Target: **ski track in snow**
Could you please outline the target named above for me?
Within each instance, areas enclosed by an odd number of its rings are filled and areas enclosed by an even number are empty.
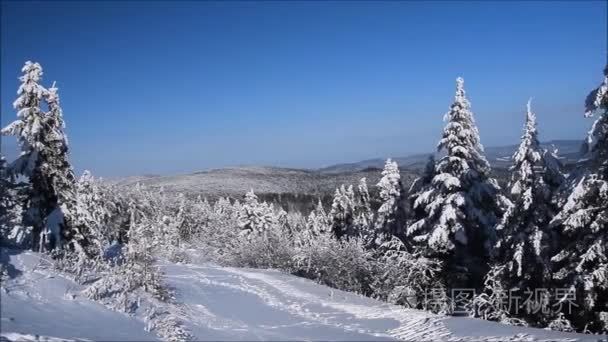
[[[587,335],[569,334],[530,328],[512,327],[476,319],[448,317],[380,302],[361,296],[321,286],[311,281],[270,270],[260,270],[189,264],[180,265],[166,264],[164,269],[168,283],[177,290],[178,301],[185,303],[187,314],[183,319],[187,321],[188,317],[201,317],[199,322],[213,329],[235,331],[247,331],[259,339],[350,340],[383,340],[387,339],[449,341],[574,341],[580,340],[597,341],[600,337]],[[259,320],[248,319],[248,313],[238,314],[239,308],[244,308],[250,300],[260,302],[276,311],[269,316],[283,316],[272,324],[265,322],[269,315],[261,310]],[[203,297],[193,298],[188,295],[191,291],[220,295],[223,307],[234,307],[227,316],[224,312],[215,313],[216,306],[198,302]],[[235,304],[242,301],[243,306]],[[223,288],[223,293],[217,288]],[[247,298],[241,298],[245,293]],[[255,306],[258,311],[261,306]]]
[[[340,326],[347,330],[356,330],[359,332],[370,333],[375,336],[390,336],[402,339],[430,339],[435,340],[443,338],[451,333],[439,322],[445,318],[414,310],[409,310],[389,305],[382,305],[370,306],[336,301],[332,299],[322,298],[318,296],[303,292],[283,281],[268,276],[263,273],[256,273],[229,269],[229,271],[242,274],[248,278],[257,280],[273,287],[283,293],[297,298],[297,299],[332,309],[338,313],[343,312],[352,315],[358,319],[371,320],[385,319],[398,321],[399,326],[384,333],[375,332],[368,329],[364,329],[355,325],[345,325],[328,319],[324,319],[324,323]],[[317,314],[311,317],[308,313],[305,317],[314,319],[320,316]],[[296,314],[300,306],[299,305],[292,308],[296,310]],[[282,305],[279,301],[278,306]]]
[[[175,292],[175,302],[162,305],[175,315],[196,340],[343,340],[378,340],[489,341],[599,341],[602,336],[561,333],[537,329],[516,327],[475,319],[435,315],[428,312],[409,309],[319,285],[312,281],[271,270],[265,270],[222,267],[207,263],[195,264],[161,263],[166,282]],[[107,309],[102,305],[87,299],[79,293],[83,287],[41,265],[49,261],[33,252],[9,253],[2,251],[0,261],[9,261],[9,279],[2,283],[0,340],[16,341],[25,340],[49,341],[70,340],[158,340],[154,333],[146,331],[142,311],[132,316]]]

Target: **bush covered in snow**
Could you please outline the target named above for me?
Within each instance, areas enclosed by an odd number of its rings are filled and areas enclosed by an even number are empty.
[[[409,252],[406,246],[400,239],[393,237],[392,239],[382,244],[375,253],[378,261],[377,265],[378,269],[372,285],[374,296],[392,303],[403,305],[410,308],[422,309],[427,307],[428,295],[433,291],[445,291],[442,296],[445,300],[439,303],[431,311],[446,313],[450,311],[450,305],[444,285],[441,281],[440,275],[442,262]]]

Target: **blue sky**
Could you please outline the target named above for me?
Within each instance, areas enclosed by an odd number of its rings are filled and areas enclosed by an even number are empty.
[[[11,105],[15,97],[20,69],[26,59],[40,62],[44,69],[44,86],[57,80],[70,140],[71,158],[76,170],[89,169],[101,177],[141,174],[172,174],[232,165],[256,164],[296,167],[315,167],[376,157],[400,156],[433,150],[441,134],[443,116],[452,101],[456,76],[462,76],[481,132],[482,143],[487,146],[518,143],[527,99],[532,96],[542,139],[582,139],[591,122],[582,116],[583,97],[600,82],[607,54],[607,10],[605,1],[480,2],[436,1],[368,2],[158,2],[1,2],[1,122],[4,126],[16,117]],[[14,156],[15,143],[3,139],[3,153]]]

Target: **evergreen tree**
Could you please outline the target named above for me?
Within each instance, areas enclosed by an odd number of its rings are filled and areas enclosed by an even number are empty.
[[[217,214],[223,215],[231,211],[232,204],[231,204],[229,199],[226,197],[221,197],[214,203],[213,207],[213,211]],[[257,195],[256,198],[257,200]]]
[[[83,227],[87,227],[88,234],[91,241],[98,250],[99,254],[102,254],[106,245],[118,239],[118,232],[115,232],[110,223],[112,213],[115,209],[112,199],[107,197],[102,188],[100,180],[95,179],[89,170],[85,170],[76,184],[76,200],[78,204],[76,208],[77,225]]]
[[[355,230],[359,236],[360,236],[368,243],[372,243],[373,235],[374,215],[371,206],[371,202],[366,180],[366,178],[361,178],[358,185],[355,202],[354,215],[354,220]]]
[[[56,87],[47,90],[39,84],[43,73],[40,64],[27,61],[22,70],[23,74],[20,78],[22,83],[18,91],[18,97],[13,105],[17,111],[18,119],[3,129],[1,133],[17,136],[22,153],[11,166],[12,172],[28,177],[31,187],[27,200],[24,223],[32,227],[32,246],[37,249],[53,248],[62,245],[64,239],[80,250],[88,244],[85,236],[73,223],[73,214],[75,210],[74,177],[71,167],[67,159],[67,140],[63,132],[63,120]],[[46,100],[49,110],[47,114],[40,108],[42,100]]]
[[[554,198],[563,181],[563,175],[558,167],[560,163],[554,154],[540,147],[535,116],[528,102],[524,132],[518,149],[513,156],[514,165],[510,168],[512,172],[509,187],[513,202],[509,207],[497,227],[499,240],[494,250],[497,265],[505,266],[497,269],[492,275],[495,279],[484,283],[494,285],[499,281],[502,289],[517,290],[511,294],[526,298],[526,292],[544,288],[550,288],[552,273],[550,259],[556,249],[557,238],[548,224],[558,211]],[[538,302],[546,307],[539,311],[537,307],[527,306],[522,309],[512,307],[511,313],[523,316],[529,323],[546,326],[551,315],[547,315],[548,301]]]
[[[195,203],[187,198],[183,193],[179,193],[175,202],[177,205],[173,210],[174,214],[172,215],[175,219],[175,223],[177,228],[177,239],[180,241],[189,241],[196,233],[199,228],[198,226],[200,223],[193,214],[196,209]]]
[[[343,184],[341,187],[336,189],[330,213],[330,216],[332,220],[332,230],[333,234],[337,239],[341,239],[343,237],[347,237],[355,236],[353,220],[354,220],[353,214],[354,204],[354,193],[352,185],[347,189]]]
[[[330,224],[328,216],[325,211],[322,204],[321,200],[319,198],[317,205],[313,211],[309,214],[306,225],[308,230],[312,236],[318,236],[322,234],[326,233],[330,231]]]
[[[481,285],[481,278],[485,272],[488,255],[495,240],[494,226],[502,215],[503,209],[508,203],[507,199],[500,195],[500,189],[496,181],[490,177],[490,167],[484,156],[477,128],[465,92],[463,79],[458,77],[455,100],[445,118],[447,122],[437,149],[445,154],[436,165],[433,178],[413,200],[413,208],[416,215],[412,223],[407,229],[407,234],[427,256],[437,257],[445,261],[447,281],[450,286],[459,286],[476,287]]]
[[[61,232],[63,240],[74,243],[78,248],[87,247],[90,243],[86,225],[79,225],[77,221],[76,182],[72,167],[69,161],[67,137],[64,132],[65,125],[57,91],[54,83],[45,94],[45,99],[48,105],[49,111],[45,116],[46,133],[44,137],[46,148],[42,154],[44,162],[42,167],[44,174],[50,186],[48,190],[54,192],[56,199],[55,207],[47,219],[47,227],[52,230]],[[54,214],[64,219],[56,222],[57,227],[52,227],[48,221]]]
[[[40,107],[40,103],[46,90],[39,84],[43,73],[40,64],[27,61],[22,69],[23,74],[20,78],[21,84],[18,90],[18,97],[13,105],[17,112],[18,119],[2,129],[2,135],[16,135],[21,149],[20,156],[9,167],[13,174],[19,174],[28,177],[32,183],[37,180],[37,184],[33,185],[25,205],[24,224],[32,227],[32,241],[31,246],[36,249],[40,248],[39,240],[45,226],[44,220],[51,209],[49,203],[53,200],[48,193],[44,193],[44,184],[40,184],[40,168],[39,153],[44,147],[44,138],[42,134],[44,114]]]
[[[258,236],[266,236],[266,232],[271,228],[276,225],[278,220],[271,207],[266,202],[259,203],[258,198],[251,189],[245,196],[245,200],[239,215],[239,225],[241,229],[241,234],[246,236],[249,239]]]
[[[129,210],[130,217],[130,226],[128,230],[128,242],[125,257],[125,266],[126,274],[120,279],[128,284],[128,289],[131,291],[141,286],[147,292],[160,299],[166,300],[168,296],[161,283],[162,275],[159,269],[155,264],[155,250],[161,245],[157,235],[155,234],[153,224],[147,216],[140,209],[135,206],[131,206]]]
[[[552,258],[554,269],[554,278],[558,287],[571,289],[572,293],[570,299],[575,296],[578,307],[570,313],[565,313],[565,319],[572,321],[573,326],[579,330],[586,329],[599,332],[608,332],[608,65],[604,71],[604,81],[599,87],[591,92],[586,101],[586,117],[597,116],[584,146],[587,157],[583,164],[584,168],[573,176],[573,188],[561,210],[553,220],[552,225],[559,228],[561,235],[561,252]]]
[[[21,153],[17,160],[13,162],[10,167],[14,173],[31,177],[38,162],[38,152],[44,148],[44,141],[42,133],[44,118],[44,114],[40,107],[41,101],[46,89],[39,84],[43,73],[40,64],[27,61],[22,69],[23,74],[20,78],[21,84],[17,92],[18,98],[14,101],[13,106],[17,111],[17,115],[18,119],[1,130],[3,135],[16,135],[21,149]]]
[[[21,245],[27,237],[27,231],[21,225],[21,205],[19,205],[19,193],[18,189],[13,182],[13,177],[10,176],[4,156],[0,154],[0,245],[14,244]]]
[[[375,245],[378,246],[387,241],[391,240],[392,236],[403,238],[403,227],[405,224],[405,212],[402,203],[404,196],[398,164],[389,158],[386,162],[382,173],[382,177],[377,184],[381,201],[381,205],[378,210],[375,225]]]
[[[198,211],[203,214],[208,215],[212,212],[212,207],[207,198],[207,197],[202,198],[199,194],[195,201],[195,207],[196,205]]]

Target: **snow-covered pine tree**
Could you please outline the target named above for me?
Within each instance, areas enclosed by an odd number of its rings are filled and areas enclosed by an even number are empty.
[[[422,309],[426,308],[438,313],[448,313],[450,306],[447,293],[442,285],[438,280],[441,269],[441,261],[410,253],[407,246],[399,238],[392,236],[390,240],[385,242],[374,251],[378,262],[379,274],[374,279],[372,285],[375,295],[391,303],[403,305],[410,308]],[[429,296],[432,290],[433,296]]]
[[[43,73],[40,64],[28,61],[24,65],[20,79],[22,83],[18,90],[18,97],[13,105],[17,112],[18,119],[3,129],[2,135],[16,135],[21,149],[21,155],[10,165],[12,172],[27,177],[32,187],[28,196],[24,223],[32,227],[32,246],[37,249],[53,248],[67,242],[80,250],[88,244],[86,237],[73,223],[72,214],[75,210],[74,178],[72,170],[67,158],[67,142],[63,130],[63,120],[56,87],[47,90],[39,84]],[[48,103],[49,113],[42,112],[41,105],[43,98]]]
[[[553,227],[559,227],[561,251],[551,259],[554,267],[554,277],[557,287],[571,289],[574,293],[578,307],[570,313],[565,313],[565,318],[571,321],[576,330],[587,330],[608,333],[608,66],[605,67],[603,83],[589,94],[586,101],[586,117],[598,116],[588,135],[584,150],[587,154],[587,159],[583,161],[581,170],[572,177],[573,188],[561,210],[552,221]]]
[[[374,244],[378,246],[387,241],[391,240],[392,235],[400,238],[404,238],[404,229],[406,217],[403,204],[404,197],[404,193],[398,164],[389,158],[386,162],[382,173],[382,177],[377,184],[381,203],[377,213],[374,231]]]
[[[361,178],[359,182],[356,194],[354,212],[354,222],[355,230],[359,236],[360,236],[366,241],[370,243],[372,242],[374,229],[374,215],[371,206],[371,202],[367,184],[366,178]]]
[[[227,213],[231,211],[232,204],[231,203],[229,198],[225,197],[221,197],[214,203],[213,207],[213,211],[217,214],[222,215]]]
[[[463,79],[458,77],[455,99],[444,119],[447,123],[437,149],[446,153],[436,165],[434,175],[430,183],[422,188],[418,196],[413,199],[414,219],[407,229],[407,234],[425,255],[439,258],[444,261],[446,281],[448,286],[480,287],[486,268],[486,264],[490,250],[496,240],[494,227],[509,202],[501,193],[497,181],[490,177],[490,167],[483,154],[483,149],[479,139],[479,134],[465,92]]]
[[[322,234],[326,233],[330,231],[330,224],[328,216],[325,211],[321,201],[319,198],[317,205],[313,211],[309,215],[306,222],[307,228],[311,236],[318,236]]]
[[[60,230],[63,240],[72,243],[78,248],[88,247],[90,243],[86,225],[78,225],[77,210],[76,181],[72,167],[69,161],[68,148],[68,140],[64,131],[65,125],[57,91],[59,90],[54,84],[44,95],[49,110],[44,119],[46,130],[44,137],[46,147],[40,155],[44,161],[43,170],[50,184],[49,190],[53,191],[56,197],[55,207],[47,218],[47,226],[50,231]],[[53,216],[64,220],[55,220],[57,227],[52,227]]]
[[[325,210],[324,206],[321,200],[321,198],[318,198],[317,204],[314,210],[314,211],[317,215],[317,216],[321,217],[325,220],[324,222],[328,223],[329,221],[328,215]]]
[[[207,198],[207,197],[202,198],[199,194],[195,201],[195,207],[197,212],[201,215],[205,216],[205,217],[210,215],[212,211],[212,207]]]
[[[0,154],[0,245],[15,244],[19,245],[25,241],[28,229],[24,229],[21,225],[22,207],[19,202],[18,190],[9,174],[4,156]]]
[[[139,287],[142,287],[147,292],[162,300],[168,299],[168,294],[162,284],[162,273],[154,263],[156,250],[160,245],[159,237],[154,231],[153,223],[136,205],[132,205],[129,209],[130,219],[130,226],[128,230],[128,242],[125,257],[126,265],[122,265],[125,272],[122,280],[127,284],[127,288],[130,292]]]
[[[22,69],[23,75],[18,79],[22,82],[18,90],[18,98],[14,101],[13,106],[17,111],[17,115],[18,119],[2,129],[2,135],[16,135],[21,149],[21,153],[18,159],[9,166],[15,173],[20,174],[28,175],[32,174],[37,162],[38,152],[43,146],[43,142],[42,129],[44,114],[40,107],[41,101],[46,89],[39,84],[43,74],[41,66],[37,63],[27,61]]]
[[[287,212],[283,208],[279,206],[275,207],[272,204],[268,204],[268,207],[273,211],[275,219],[276,226],[285,234],[290,237],[293,237],[298,230],[298,224],[296,221],[292,221]],[[292,213],[295,215],[300,213]]]
[[[197,232],[199,223],[200,223],[193,213],[195,212],[196,208],[195,203],[189,199],[188,199],[186,195],[182,193],[177,195],[177,207],[174,209],[175,213],[175,217],[177,224],[178,234],[177,238],[181,241],[189,241]]]
[[[191,205],[191,210],[190,217],[192,228],[192,237],[200,234],[204,227],[208,226],[211,220],[211,217],[214,213],[212,207],[207,198],[202,198],[199,194]]]
[[[565,178],[559,168],[560,162],[553,153],[541,147],[538,138],[536,115],[532,112],[530,102],[528,102],[524,130],[519,147],[512,157],[514,164],[510,169],[512,173],[508,187],[513,201],[497,226],[498,241],[493,251],[495,263],[504,267],[496,268],[495,282],[484,282],[491,285],[498,281],[503,289],[519,289],[517,293],[511,293],[526,298],[525,291],[551,287],[552,272],[550,259],[556,250],[557,239],[553,230],[548,225],[559,209],[554,199]],[[532,324],[546,326],[550,317],[545,310],[538,310],[529,306],[523,309],[512,306],[512,315],[518,314]]]
[[[240,203],[242,202],[237,199],[234,199],[233,203],[231,205],[231,200],[228,198],[225,199],[227,200],[229,205],[228,207],[229,211],[228,215],[231,216],[238,215],[243,209],[243,207],[244,203]]]
[[[257,195],[256,196],[252,188],[245,196],[245,199],[239,215],[239,225],[241,229],[241,234],[245,236],[249,239],[251,239],[257,236],[266,236],[266,232],[275,225],[277,224],[277,218],[271,206],[265,202],[259,203]]]
[[[12,173],[29,177],[32,183],[40,168],[39,153],[44,147],[43,126],[44,114],[40,106],[43,95],[46,91],[39,83],[43,73],[40,64],[27,61],[22,69],[23,74],[20,78],[21,84],[18,90],[18,97],[13,105],[17,112],[18,119],[2,129],[2,135],[16,135],[21,149],[20,155],[9,167]],[[32,248],[40,249],[39,241],[45,225],[44,221],[51,209],[48,203],[52,200],[44,191],[43,185],[38,182],[37,187],[32,188],[25,206],[27,210],[24,219],[24,224],[32,226]]]
[[[78,204],[75,213],[78,221],[75,223],[79,226],[86,227],[92,244],[96,246],[100,255],[102,255],[105,248],[111,241],[119,240],[117,231],[116,233],[110,223],[112,212],[116,210],[113,200],[107,197],[102,188],[99,180],[94,178],[90,171],[85,170],[76,184],[76,200]]]
[[[330,215],[332,222],[332,231],[334,236],[338,239],[345,237],[355,236],[353,221],[354,193],[352,185],[347,188],[342,184],[341,187],[336,189],[330,213]]]

